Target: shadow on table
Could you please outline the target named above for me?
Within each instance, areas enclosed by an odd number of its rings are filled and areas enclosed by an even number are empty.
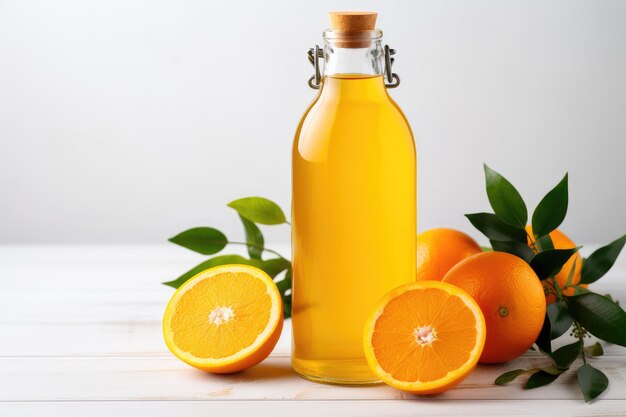
[[[199,375],[212,379],[218,379],[224,383],[232,382],[234,383],[255,382],[293,378],[296,374],[288,363],[263,363],[262,363],[243,371],[230,374],[213,374],[200,372]]]
[[[278,379],[291,378],[296,375],[289,363],[261,363],[251,368],[236,374],[241,380],[259,381],[260,380],[274,380]]]

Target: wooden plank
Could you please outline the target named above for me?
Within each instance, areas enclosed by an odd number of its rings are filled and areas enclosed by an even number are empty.
[[[161,317],[169,296],[169,290],[137,292],[115,291],[106,292],[96,291],[87,293],[81,292],[51,295],[43,293],[0,293],[0,357],[39,356],[170,356],[162,338]],[[281,338],[272,355],[288,357],[291,350],[291,323],[289,319],[285,324]],[[626,351],[623,347],[602,342],[606,356],[624,356]],[[566,343],[571,339],[566,335],[554,342],[556,347]],[[528,357],[541,357],[538,352],[528,352]],[[594,343],[594,339],[589,339],[588,344]]]
[[[119,263],[108,262],[99,264],[80,263],[22,264],[15,263],[7,264],[0,264],[0,282],[3,292],[14,291],[26,291],[52,294],[57,293],[67,293],[87,291],[149,291],[157,289],[166,290],[170,293],[174,290],[160,283],[172,280],[201,262],[202,258],[189,262],[175,262]]]
[[[174,278],[207,258],[207,257],[173,245],[144,245],[130,246],[116,245],[52,246],[0,245],[0,280],[3,290],[18,289],[41,291],[71,291],[83,288],[114,288],[118,285],[123,285],[128,289],[141,289]],[[599,288],[624,288],[626,275],[626,256],[622,255],[609,273],[593,286]],[[286,256],[290,255],[289,245],[281,244],[273,246]],[[241,247],[233,246],[225,250],[230,253],[245,254]],[[588,255],[596,245],[583,248],[581,252]]]
[[[392,415],[398,417],[413,417],[420,415],[436,417],[441,416],[459,417],[474,416],[501,416],[514,417],[531,415],[536,416],[567,416],[571,417],[586,416],[624,416],[626,412],[626,401],[605,399],[591,404],[585,404],[581,401],[461,401],[448,402],[418,399],[420,400],[374,401],[217,401],[102,401],[68,402],[63,401],[47,402],[0,402],[0,415],[19,417],[64,417],[69,416],[116,417],[147,415],[154,417],[195,417],[243,415],[259,417],[306,417],[310,416],[343,417],[356,415],[364,417],[376,417]]]
[[[39,323],[44,324],[62,321],[72,323],[91,323],[99,321],[128,319],[133,320],[149,320],[160,319],[169,300],[174,292],[172,288],[161,285],[150,284],[141,289],[110,288],[90,289],[75,289],[63,291],[9,290],[1,290],[0,295],[0,323]],[[611,295],[621,302],[626,302],[626,288],[610,290]]]
[[[107,263],[125,264],[154,262],[159,263],[192,261],[204,257],[194,252],[170,243],[166,243],[164,238],[162,244],[99,244],[77,245],[32,245],[28,244],[0,245],[0,264],[63,264],[72,263],[88,265]],[[245,253],[245,249],[231,245],[227,250],[238,253]],[[288,253],[289,244],[275,245]]]
[[[288,358],[269,358],[261,364],[243,372],[231,375],[212,375],[192,368],[171,357],[145,357],[17,358],[0,358],[0,401],[32,401],[143,400],[207,400],[211,399],[248,400],[365,400],[413,399],[417,397],[380,385],[365,387],[343,387],[314,383],[298,377],[293,373]],[[576,385],[574,372],[564,375],[552,384],[549,388],[525,391],[521,389],[522,378],[517,382],[504,386],[493,386],[495,377],[508,369],[520,367],[527,368],[546,365],[544,359],[523,357],[510,364],[502,366],[480,366],[465,380],[457,388],[431,398],[458,400],[528,399],[533,400],[580,400],[581,396]],[[625,357],[602,358],[598,365],[609,377],[611,385],[603,398],[617,400],[626,400]]]
[[[0,244],[0,264],[55,264],[78,263],[90,265],[100,263],[140,263],[155,262],[159,263],[192,261],[198,259],[205,258],[204,256],[170,243],[166,243],[164,236],[163,243],[153,244],[99,244],[77,245],[62,245]],[[268,243],[271,248],[288,257],[291,249],[290,243]],[[583,256],[587,256],[601,245],[595,244],[584,244],[580,252]],[[223,252],[245,254],[245,249],[237,245],[230,245]],[[614,267],[614,270],[626,270],[626,261],[622,255]]]
[[[64,357],[73,356],[77,357],[112,356],[171,356],[163,341],[160,318],[140,319],[130,316],[127,320],[119,319],[86,321],[52,320],[44,322],[14,323],[0,323],[0,357]],[[280,339],[272,354],[275,357],[289,357],[291,350],[291,323],[287,320]],[[626,349],[620,346],[602,342],[606,357],[626,355]],[[566,335],[555,341],[554,348],[572,341]],[[533,358],[542,358],[541,353],[530,351],[525,356]],[[595,339],[588,339],[587,344],[592,344]]]

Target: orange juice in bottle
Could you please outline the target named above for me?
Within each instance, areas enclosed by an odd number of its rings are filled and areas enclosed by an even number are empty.
[[[375,29],[376,13],[331,13],[331,29],[324,32],[325,48],[312,50],[309,55],[317,73],[308,83],[321,89],[319,94],[302,119],[297,131],[293,148],[292,246],[293,256],[293,301],[292,310],[293,346],[292,365],[298,374],[314,381],[345,384],[364,384],[378,382],[365,361],[362,340],[364,323],[376,302],[391,289],[416,279],[416,153],[411,129],[403,113],[389,95],[387,89],[398,85],[399,77],[391,72],[391,55],[394,51],[382,46],[382,31]],[[323,72],[318,72],[323,60]]]

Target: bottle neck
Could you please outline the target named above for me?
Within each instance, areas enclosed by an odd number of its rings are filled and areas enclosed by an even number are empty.
[[[347,75],[370,76],[384,75],[384,52],[381,41],[382,32],[377,31],[367,31],[357,35],[351,34],[346,34],[330,31],[324,32],[324,65],[323,76],[343,76]]]
[[[367,75],[359,74],[353,75],[336,74],[323,77],[323,80],[319,100],[327,103],[350,102],[385,102],[389,100],[389,96],[384,83],[382,75]]]

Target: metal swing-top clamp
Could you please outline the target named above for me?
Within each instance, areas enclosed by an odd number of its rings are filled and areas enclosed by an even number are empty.
[[[315,47],[308,50],[308,58],[311,64],[314,68],[314,75],[309,78],[308,85],[313,89],[320,89],[321,85],[321,74],[319,62],[319,58],[324,58],[323,48],[322,50],[317,44]],[[385,84],[386,88],[394,88],[398,87],[400,83],[400,79],[397,74],[392,72],[392,66],[394,62],[394,58],[391,56],[396,54],[396,50],[391,48],[387,45],[384,46],[385,64],[385,69],[384,73],[385,77]]]

